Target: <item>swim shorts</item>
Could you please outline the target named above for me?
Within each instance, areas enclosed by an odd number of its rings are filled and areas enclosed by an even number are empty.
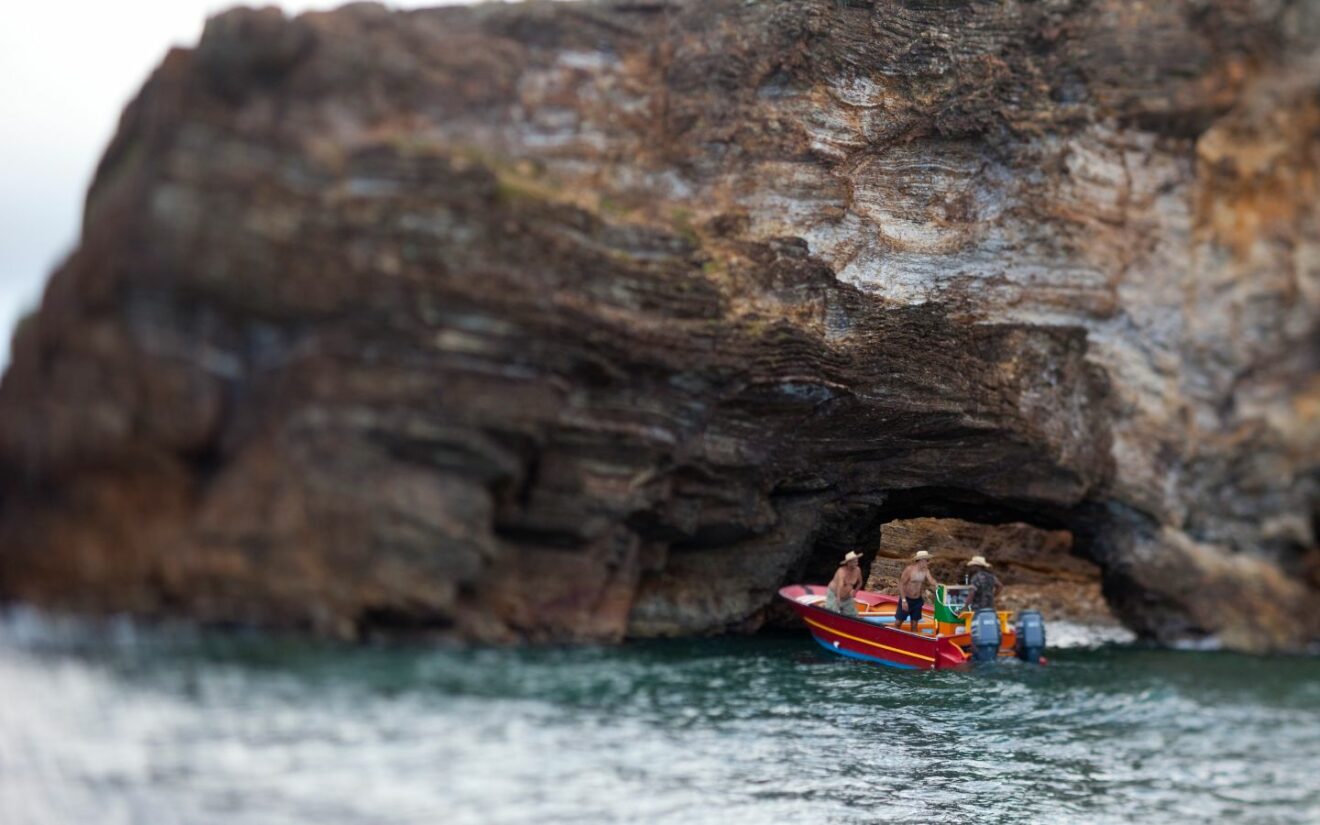
[[[901,624],[910,619],[915,617],[919,621],[923,618],[922,614],[924,603],[924,598],[901,598],[895,616],[895,624]]]

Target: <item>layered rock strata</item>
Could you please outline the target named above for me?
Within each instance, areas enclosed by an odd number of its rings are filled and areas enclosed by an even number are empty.
[[[1071,530],[1077,552],[1100,566],[1108,603],[1137,632],[1165,641],[1213,635],[1241,649],[1291,649],[1318,637],[1315,524],[1320,498],[1320,314],[1320,11],[1302,2],[884,1],[539,3],[397,13],[366,4],[289,20],[274,11],[233,10],[210,21],[197,48],[171,52],[127,109],[88,194],[82,239],[16,337],[0,396],[0,596],[66,608],[298,627],[347,636],[378,630],[431,630],[473,639],[585,640],[754,628],[784,580],[827,577],[841,549],[876,546],[883,522],[936,515]]]

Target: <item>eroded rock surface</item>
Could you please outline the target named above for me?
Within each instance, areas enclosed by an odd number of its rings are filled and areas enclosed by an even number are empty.
[[[843,548],[874,547],[883,521],[933,514],[1072,530],[1078,552],[1101,565],[1107,599],[1137,631],[1163,640],[1216,634],[1239,648],[1290,648],[1320,635],[1315,601],[1320,309],[1320,16],[1314,4],[1279,2],[758,2],[711,0],[476,7],[400,13],[365,4],[289,20],[274,11],[233,11],[211,21],[196,49],[172,51],[127,110],[88,195],[81,246],[54,276],[39,313],[21,327],[0,393],[0,595],[69,608],[301,627],[349,636],[371,629],[432,629],[476,639],[601,639],[755,627],[782,581],[826,576]]]

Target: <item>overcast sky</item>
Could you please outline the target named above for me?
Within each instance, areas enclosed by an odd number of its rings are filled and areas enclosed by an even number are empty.
[[[0,364],[7,363],[10,331],[17,318],[36,304],[49,271],[75,244],[84,194],[97,161],[112,135],[120,111],[171,46],[195,44],[206,16],[240,3],[224,0],[74,0],[70,2],[29,2],[7,4],[0,30]],[[277,5],[289,12],[329,8],[343,4],[332,0],[290,0],[257,2],[250,5]],[[456,0],[399,0],[388,5],[402,7],[446,5]]]

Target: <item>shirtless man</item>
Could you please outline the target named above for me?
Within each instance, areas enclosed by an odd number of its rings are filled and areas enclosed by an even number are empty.
[[[906,618],[910,618],[912,632],[917,632],[924,605],[924,593],[927,588],[934,589],[937,584],[929,570],[929,560],[931,556],[926,550],[920,550],[915,556],[913,562],[904,569],[899,580],[899,601],[895,616],[895,627],[899,629]]]
[[[825,607],[830,610],[845,615],[856,617],[858,613],[854,597],[856,593],[862,586],[862,579],[859,562],[861,555],[850,550],[838,568],[828,587]]]

